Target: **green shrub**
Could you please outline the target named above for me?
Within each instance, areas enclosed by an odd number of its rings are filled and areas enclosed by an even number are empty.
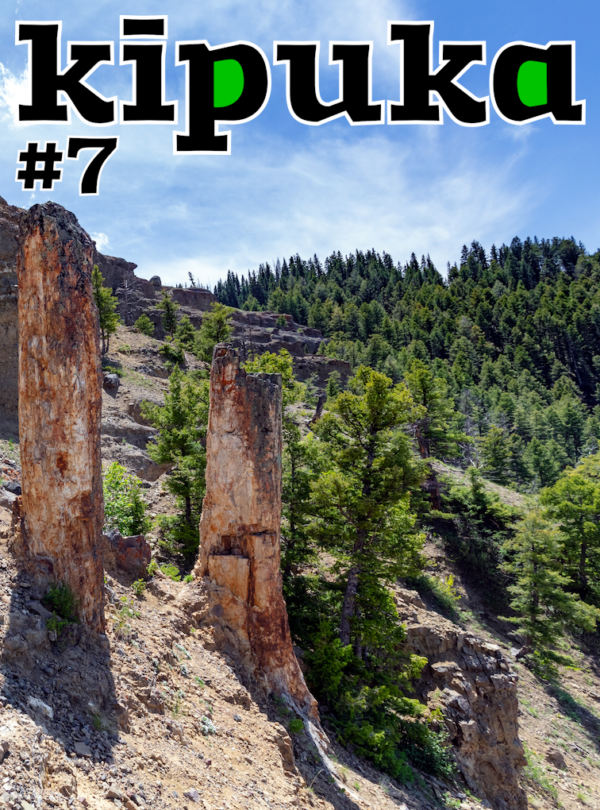
[[[169,563],[159,566],[159,570],[166,576],[175,582],[179,582],[181,579],[180,571],[176,565]]]
[[[216,734],[216,728],[211,720],[204,715],[201,720],[202,733],[206,736]]]
[[[127,473],[124,467],[115,462],[105,469],[103,477],[105,510],[105,528],[110,529],[118,529],[123,536],[128,536],[147,533],[151,527],[152,522],[147,515],[147,505],[141,494],[141,483],[137,477]]]
[[[103,373],[110,374],[116,374],[119,378],[123,378],[124,373],[122,368],[109,365],[103,365],[102,368]]]
[[[177,343],[168,342],[160,346],[159,353],[167,362],[178,365],[184,364],[185,360],[185,355],[182,346]]]
[[[155,326],[148,316],[144,313],[137,319],[134,325],[140,332],[149,337],[154,337]]]
[[[304,729],[304,723],[300,718],[295,718],[290,720],[288,726],[290,733],[297,734],[301,733]]]
[[[407,586],[414,589],[423,597],[429,597],[435,602],[441,613],[454,619],[458,618],[457,603],[461,598],[454,587],[454,577],[450,574],[447,579],[443,579],[425,574],[421,574],[405,580]]]
[[[332,708],[331,723],[343,745],[352,745],[357,755],[370,759],[376,767],[403,783],[413,782],[413,774],[410,763],[434,775],[445,776],[453,771],[453,764],[443,736],[433,731],[421,718],[424,710],[417,700],[405,697],[404,692],[419,674],[427,659],[405,654],[401,649],[405,638],[404,629],[391,623],[386,645],[373,651],[378,656],[365,660],[357,657],[351,646],[344,647],[328,622],[322,621],[312,649],[305,652],[305,659],[310,667],[307,678],[316,696]]]
[[[46,620],[46,629],[50,632],[55,632],[57,639],[61,636],[64,629],[71,623],[68,621],[61,619],[56,616],[52,616]]]
[[[50,585],[49,589],[42,601],[51,609],[54,615],[46,620],[46,627],[48,631],[55,633],[59,639],[63,632],[69,625],[78,623],[77,611],[78,609],[78,600],[68,585],[64,583],[55,583]]]
[[[422,771],[439,776],[448,778],[452,776],[455,770],[455,766],[449,752],[448,738],[446,730],[435,732],[427,725],[423,723],[401,720],[401,746],[410,761]]]
[[[43,600],[59,618],[64,620],[68,623],[77,623],[78,600],[68,585],[64,583],[55,583],[50,585],[49,589]]]
[[[123,640],[128,640],[133,632],[128,620],[134,618],[140,618],[141,614],[135,610],[133,603],[127,596],[120,597],[120,604],[115,609],[116,613],[113,626],[116,635]]]
[[[131,587],[134,593],[137,597],[141,597],[144,592],[146,588],[146,582],[142,579],[138,579],[132,583]]]

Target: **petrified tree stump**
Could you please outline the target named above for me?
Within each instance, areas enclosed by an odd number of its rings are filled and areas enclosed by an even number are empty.
[[[53,582],[66,583],[78,598],[81,621],[96,631],[104,631],[104,605],[101,539],[103,508],[100,444],[101,400],[102,386],[97,309],[93,301],[91,280],[94,244],[74,215],[55,203],[34,206],[21,218],[21,238],[17,265],[19,293],[19,414],[23,496],[21,504],[20,551],[39,584]]]
[[[307,688],[293,650],[285,603],[282,595],[280,565],[281,480],[282,468],[282,386],[280,374],[247,374],[240,366],[238,351],[225,344],[215,346],[211,372],[210,405],[207,439],[206,491],[200,526],[200,552],[194,575],[205,578],[210,604],[210,622],[221,636],[221,642],[234,648],[257,680],[268,690],[291,700],[304,714],[316,716],[316,703]]]

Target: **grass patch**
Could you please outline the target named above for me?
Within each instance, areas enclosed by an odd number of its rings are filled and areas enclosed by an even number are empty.
[[[588,712],[595,714],[588,707],[583,705],[564,688],[555,684],[551,686],[550,691],[560,705],[562,711],[567,717],[580,725],[584,725],[582,717],[582,712]]]
[[[160,384],[153,379],[145,375],[130,368],[123,367],[123,379],[137,385],[138,387],[153,391],[162,391],[163,390]]]
[[[108,374],[116,374],[120,378],[122,378],[124,373],[122,367],[118,367],[111,365],[103,365],[102,368],[103,373]]]
[[[447,578],[443,579],[425,574],[421,574],[405,580],[408,587],[417,591],[422,598],[431,600],[440,613],[453,619],[458,620],[460,616],[457,606],[460,596],[454,586],[454,578],[450,573]]]
[[[133,630],[128,620],[135,618],[140,618],[141,614],[135,610],[133,603],[127,596],[121,597],[119,606],[115,608],[116,613],[113,626],[116,635],[122,640],[126,641],[130,640]]]
[[[531,704],[527,699],[521,698],[520,700],[520,704],[525,707],[529,714],[536,718],[539,718],[539,713]]]
[[[526,742],[522,742],[527,763],[523,771],[524,778],[531,784],[551,796],[556,801],[558,798],[558,791],[554,784],[550,781],[540,756],[530,749]]]

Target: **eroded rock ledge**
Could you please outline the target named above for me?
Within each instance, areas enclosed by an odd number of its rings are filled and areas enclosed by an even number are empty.
[[[526,763],[521,742],[518,735],[518,710],[517,691],[518,677],[497,645],[490,644],[426,609],[418,593],[400,588],[397,593],[398,614],[406,621],[408,645],[412,651],[429,659],[418,685],[418,695],[431,706],[437,702],[442,709],[458,765],[470,788],[478,795],[487,799],[495,810],[527,810],[527,798],[518,781],[519,771]]]

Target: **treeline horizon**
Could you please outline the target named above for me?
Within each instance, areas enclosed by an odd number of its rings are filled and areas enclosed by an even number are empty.
[[[477,464],[494,480],[534,489],[553,484],[564,467],[576,464],[583,455],[598,451],[600,435],[600,250],[593,254],[573,238],[515,239],[487,252],[478,241],[462,248],[460,262],[448,266],[445,278],[427,255],[418,260],[414,253],[406,264],[395,263],[389,253],[370,250],[344,256],[338,251],[321,262],[316,255],[306,260],[297,255],[271,265],[267,263],[241,277],[231,272],[213,288],[219,303],[251,311],[265,310],[292,315],[298,324],[319,328],[330,341],[321,347],[321,353],[348,361],[354,371],[362,363],[386,374],[395,382],[401,381],[416,359],[428,365],[435,376],[445,380],[458,414],[454,428],[465,435],[458,464]]]

